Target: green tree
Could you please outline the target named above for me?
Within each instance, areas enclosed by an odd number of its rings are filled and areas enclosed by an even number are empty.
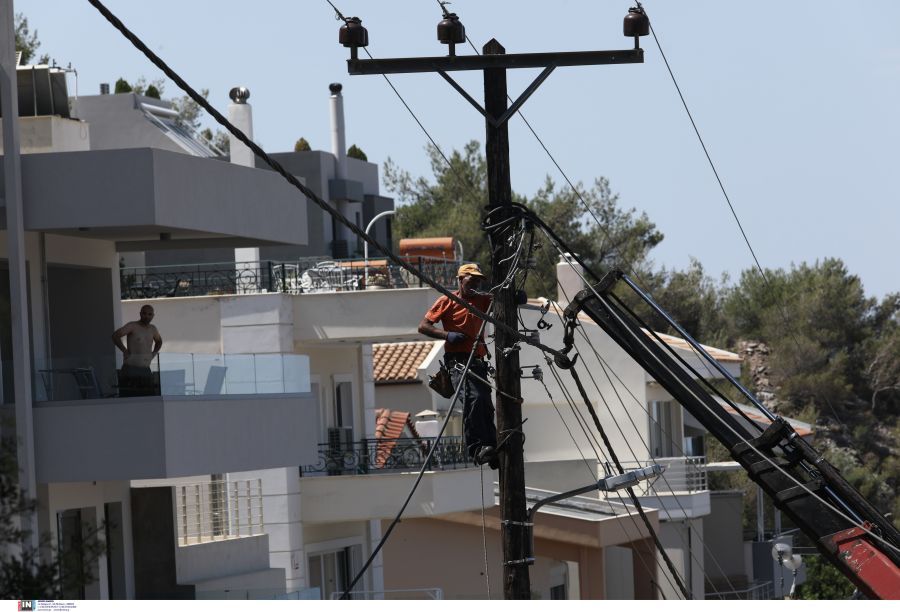
[[[114,93],[117,94],[129,93],[133,92],[132,86],[125,79],[120,77],[116,82],[114,88]]]
[[[426,147],[434,177],[433,182],[421,176],[415,179],[407,172],[400,169],[389,159],[385,166],[385,183],[389,191],[394,192],[403,206],[398,208],[395,225],[397,237],[453,236],[463,244],[466,258],[489,268],[490,256],[487,237],[480,225],[487,205],[486,164],[479,143],[473,140],[460,151],[453,151],[449,157],[449,166],[433,145]],[[590,189],[577,186],[584,201],[569,186],[559,190],[549,178],[532,198],[514,195],[514,199],[533,209],[589,266],[601,270],[617,267],[630,267],[646,258],[648,251],[662,240],[662,236],[644,214],[638,215],[634,209],[624,211],[616,205],[618,196],[612,193],[607,180],[601,177],[596,179]],[[534,236],[539,245],[534,254],[536,269],[527,276],[526,289],[529,295],[556,298],[555,267],[560,255],[546,237],[537,229]],[[599,219],[602,229],[591,217],[585,207]]]
[[[30,533],[20,527],[20,517],[35,512],[37,501],[29,499],[19,487],[15,443],[4,435],[0,440],[0,599],[13,600],[59,599],[64,593],[94,581],[96,577],[89,570],[104,548],[104,543],[96,536],[104,527],[86,530],[87,535],[81,547],[63,552],[52,550],[47,537],[42,538],[41,546],[50,553],[46,554],[21,545],[29,539]],[[77,567],[83,571],[72,571]]]
[[[21,64],[30,64],[41,44],[38,38],[38,31],[31,32],[29,26],[27,17],[21,13],[17,13],[14,17],[14,26],[15,48],[16,52],[21,52]],[[37,59],[37,64],[46,64],[50,62],[50,55],[44,54]]]
[[[368,159],[366,155],[362,149],[361,149],[354,144],[349,147],[347,152],[347,156],[353,158],[358,159],[363,161],[367,161]]]
[[[308,141],[304,137],[300,137],[296,142],[294,146],[294,152],[310,151],[311,147]]]
[[[806,566],[806,579],[804,583],[798,586],[797,593],[798,599],[811,600],[847,600],[853,595],[855,588],[845,576],[830,563],[817,555],[804,556],[804,562]]]
[[[189,96],[186,95],[181,97],[173,99],[172,104],[178,115],[176,119],[176,124],[193,131],[198,131],[201,127],[201,106]],[[202,89],[200,93],[205,100],[209,95],[209,89]]]

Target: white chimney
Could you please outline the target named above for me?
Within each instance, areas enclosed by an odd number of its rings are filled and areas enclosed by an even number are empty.
[[[255,292],[259,289],[258,282],[249,279],[257,279],[261,277],[258,270],[260,257],[259,248],[235,248],[235,265],[238,279],[243,279],[238,283],[237,292]],[[246,101],[250,96],[249,90],[244,87],[233,87],[229,93],[232,102],[228,107],[228,120],[252,141],[253,137],[252,112],[252,106]],[[255,155],[249,147],[240,141],[233,135],[229,133],[230,162],[247,167],[255,167]],[[245,274],[240,273],[245,270],[249,272]]]
[[[331,134],[332,152],[335,157],[337,162],[336,171],[336,178],[341,179],[347,179],[346,162],[346,153],[347,149],[346,145],[343,100],[341,92],[343,86],[339,83],[331,83],[329,87],[331,94]]]
[[[233,87],[229,93],[232,102],[228,107],[228,120],[251,140],[253,140],[252,107],[247,101],[250,96],[249,89],[242,87]],[[232,163],[247,167],[255,167],[255,157],[251,149],[241,142],[233,135],[229,133],[230,159]]]
[[[335,179],[342,181],[348,179],[347,160],[347,152],[342,91],[342,83],[332,83],[328,86],[331,93],[330,99],[331,119],[331,149],[335,159]],[[361,202],[353,202],[340,198],[334,198],[338,210],[343,216],[359,226],[363,226],[362,207]],[[357,241],[356,237],[349,228],[341,226],[337,229],[336,238],[346,242],[348,255],[354,252]]]
[[[563,306],[568,304],[575,296],[575,295],[586,287],[582,279],[583,273],[582,267],[568,252],[560,256],[560,262],[556,265],[557,281],[557,292],[558,290],[557,302]]]

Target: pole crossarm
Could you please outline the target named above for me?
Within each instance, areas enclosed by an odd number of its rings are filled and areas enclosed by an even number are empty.
[[[644,63],[644,49],[638,49],[539,53],[507,54],[471,56],[450,56],[372,59],[351,59],[347,61],[349,75],[359,75],[390,74],[479,70],[494,68],[510,69],[594,65],[625,64]]]
[[[443,78],[475,108],[495,128],[505,124],[509,119],[528,99],[555,69],[555,66],[549,66],[544,69],[513,103],[499,118],[490,116],[480,104],[460,85],[444,71],[438,71],[438,74]]]

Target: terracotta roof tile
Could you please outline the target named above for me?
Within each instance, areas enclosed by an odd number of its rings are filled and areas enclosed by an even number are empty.
[[[436,343],[435,341],[419,341],[415,342],[380,343],[373,346],[374,383],[379,384],[406,382],[421,382],[417,377],[417,370],[432,350]]]
[[[419,435],[410,417],[410,412],[396,411],[382,408],[375,411],[376,420],[375,433],[376,442],[375,465],[379,468],[383,468],[402,434],[407,426],[414,439],[419,440]]]

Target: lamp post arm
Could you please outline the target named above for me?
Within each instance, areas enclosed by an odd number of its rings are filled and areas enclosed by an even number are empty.
[[[365,234],[368,235],[374,224],[377,220],[383,217],[395,214],[396,210],[387,210],[375,215],[367,225],[365,229]],[[364,285],[368,287],[368,242],[364,240]]]

